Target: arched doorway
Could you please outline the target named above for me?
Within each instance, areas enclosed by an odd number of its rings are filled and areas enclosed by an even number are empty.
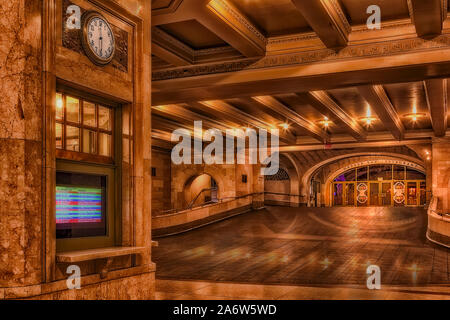
[[[183,208],[188,209],[205,204],[214,203],[218,202],[218,185],[215,179],[210,175],[205,173],[203,174],[197,175],[190,178],[186,183],[183,191],[184,195]]]
[[[330,186],[331,202],[331,206],[354,206],[358,207],[379,206],[424,206],[426,203],[426,176],[421,170],[404,165],[396,164],[378,164],[373,164],[355,167],[339,173],[335,175]]]

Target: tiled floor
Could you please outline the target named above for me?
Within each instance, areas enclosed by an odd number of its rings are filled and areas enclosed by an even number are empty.
[[[164,280],[158,279],[156,283],[156,299],[161,300],[313,300],[317,299],[338,300],[450,300],[450,286],[444,286],[409,287],[395,286],[382,286],[381,290],[370,290],[363,288],[336,286],[321,287],[274,285],[262,285],[235,283],[223,283],[219,282]]]
[[[381,267],[381,281],[383,286],[398,286],[410,288],[408,292],[394,291],[388,294],[410,294],[411,289],[420,295],[419,287],[430,286],[450,286],[450,250],[433,245],[425,239],[426,223],[426,214],[423,209],[415,208],[295,208],[269,207],[264,210],[249,213],[180,235],[158,239],[159,247],[154,249],[154,259],[157,264],[157,278],[169,280],[198,280],[196,283],[227,282],[261,285],[276,285],[282,291],[278,297],[289,298],[290,294],[299,298],[304,294],[313,298],[316,293],[322,297],[335,294],[332,288],[338,291],[347,286],[365,287],[367,266],[373,264]],[[211,294],[201,291],[194,294],[201,296]],[[225,284],[218,284],[217,290],[222,290]],[[212,295],[223,297],[220,292]],[[304,287],[316,287],[305,291]],[[355,292],[348,289],[348,294]],[[302,286],[301,290],[294,286]]]

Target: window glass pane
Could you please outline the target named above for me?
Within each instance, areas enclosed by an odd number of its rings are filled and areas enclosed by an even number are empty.
[[[56,119],[59,120],[63,120],[64,114],[64,110],[63,99],[62,94],[58,93],[56,95]]]
[[[424,174],[416,170],[411,169],[407,168],[407,180],[425,180],[426,178]]]
[[[404,180],[405,178],[405,170],[404,166],[394,165],[394,179],[397,180]]]
[[[62,124],[58,123],[56,123],[56,143],[56,148],[58,149],[62,149],[63,147],[63,128]]]
[[[103,156],[111,156],[111,135],[100,133],[99,136],[99,154]]]
[[[98,113],[99,111],[99,128],[107,130],[111,130],[111,111],[110,109],[105,107],[99,106]]]
[[[83,151],[84,153],[88,153],[95,154],[96,152],[97,145],[96,132],[91,130],[83,129]]]
[[[420,182],[420,205],[425,205],[426,203],[426,182]]]
[[[95,105],[95,104],[89,102],[83,101],[83,124],[87,126],[96,127]]]
[[[80,113],[79,100],[75,98],[67,96],[66,99],[66,111],[67,121],[78,123],[80,122]]]
[[[79,148],[79,128],[71,126],[66,126],[66,150],[75,151],[80,151]]]
[[[356,181],[356,169],[352,169],[338,176],[334,181],[338,182],[341,181]]]
[[[360,181],[366,181],[368,180],[368,176],[367,167],[361,167],[357,169],[357,180]]]
[[[392,166],[390,165],[376,165],[374,166],[370,166],[369,179],[369,180],[373,181],[382,180],[392,180]]]

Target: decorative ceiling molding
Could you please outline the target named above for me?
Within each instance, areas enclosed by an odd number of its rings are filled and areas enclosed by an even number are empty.
[[[332,10],[328,9],[331,11],[337,14],[339,18],[338,21],[343,24],[344,28],[349,35],[352,31],[352,28],[348,21],[348,20],[340,5],[338,0],[329,0],[327,1],[321,0],[326,6],[328,8],[327,4],[331,5]]]
[[[195,63],[194,62],[195,56],[195,51],[191,48],[172,36],[157,27],[152,27],[152,53],[162,59],[170,63],[179,66],[183,66]],[[175,54],[175,57],[171,56]]]
[[[243,56],[237,52],[234,48],[227,46],[195,50],[169,34],[157,27],[152,27],[152,54],[176,66],[185,66],[208,61],[210,62],[227,59],[228,60],[239,58]],[[175,57],[170,56],[175,54]]]
[[[337,52],[331,49],[323,49],[266,56],[260,59],[242,59],[234,61],[215,63],[182,68],[173,68],[165,70],[157,71],[153,73],[153,81],[166,80],[170,79],[192,77],[211,74],[242,71],[240,70],[261,69],[272,67],[300,65],[320,62],[321,63],[355,59],[360,58],[391,56],[401,54],[408,54],[418,52],[432,51],[450,47],[450,35],[444,34],[431,40],[427,40],[420,38],[412,38],[357,45],[351,45]]]
[[[212,0],[208,5],[211,9],[217,12],[221,15],[228,20],[232,20],[223,12],[229,13],[229,15],[233,17],[240,24],[239,29],[245,29],[251,34],[252,34],[258,38],[264,46],[266,43],[266,39],[264,35],[236,8],[227,1],[225,0]],[[240,27],[243,26],[244,28]]]
[[[201,7],[196,14],[197,20],[221,38],[239,51],[245,56],[249,57],[256,56],[261,56],[265,54],[266,40],[264,35],[236,8],[229,2],[225,0],[211,0],[207,5],[205,10]],[[221,20],[218,25],[217,19]]]

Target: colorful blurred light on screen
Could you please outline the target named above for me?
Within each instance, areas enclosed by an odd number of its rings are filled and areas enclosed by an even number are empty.
[[[68,187],[58,186],[56,188],[56,224],[75,223],[97,223],[102,221],[102,189],[98,188]]]

